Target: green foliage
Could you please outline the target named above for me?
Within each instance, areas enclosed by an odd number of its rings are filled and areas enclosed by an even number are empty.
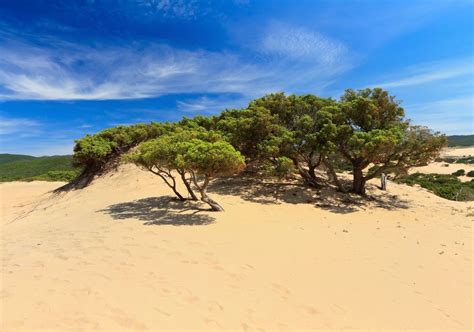
[[[192,188],[190,179],[201,195],[201,200],[209,204],[214,211],[223,211],[222,207],[207,195],[206,190],[210,180],[215,177],[231,175],[241,170],[245,167],[244,157],[229,143],[223,139],[219,132],[209,131],[199,126],[189,126],[185,129],[181,128],[172,133],[165,134],[155,139],[141,143],[135,152],[128,154],[125,159],[161,177],[179,199],[184,200],[184,196],[179,193],[176,186],[174,171],[179,174],[191,197],[197,199]],[[186,178],[186,174],[190,174],[191,179]]]
[[[23,181],[37,179],[35,180],[56,181],[68,181],[80,171],[73,168],[71,156],[59,156],[41,157],[23,156],[19,158],[2,155],[0,155],[0,160],[4,160],[5,162],[0,163],[0,182],[11,181]]]
[[[149,169],[154,168],[171,170],[175,169],[192,171],[212,177],[219,175],[225,175],[239,170],[244,163],[243,158],[240,153],[236,151],[234,147],[223,139],[219,133],[214,131],[208,131],[203,128],[187,129],[164,135],[158,138],[143,143],[138,147],[137,151],[128,155],[127,160]]]
[[[364,194],[366,181],[383,173],[395,172],[403,175],[409,167],[424,165],[438,157],[440,149],[446,144],[446,137],[421,126],[411,126],[404,116],[404,111],[397,100],[381,88],[355,91],[348,89],[338,102],[330,98],[322,98],[312,95],[286,95],[282,93],[269,94],[250,102],[247,108],[226,110],[217,116],[207,117],[184,118],[177,123],[139,125],[110,128],[91,136],[87,136],[76,142],[74,160],[76,164],[98,169],[138,145],[138,149],[125,158],[151,171],[160,172],[160,176],[172,177],[171,170],[178,170],[184,179],[184,173],[196,172],[208,177],[228,173],[227,168],[232,169],[243,163],[238,157],[241,153],[255,169],[265,169],[267,174],[286,176],[296,171],[308,185],[321,188],[321,178],[315,170],[323,165],[329,177],[341,191],[345,191],[337,177],[336,170],[353,170],[353,191]],[[215,151],[222,153],[225,159],[218,159]],[[236,161],[235,165],[227,164],[230,160]]]
[[[474,169],[473,171],[470,171],[465,175],[469,177],[474,177]]]
[[[397,180],[398,182],[410,185],[418,184],[418,185],[431,191],[438,196],[451,200],[464,201],[470,201],[474,200],[474,181],[466,182],[461,182],[456,176],[452,175],[430,174],[415,173]]]
[[[36,157],[26,155],[8,154],[0,154],[0,164],[23,160],[32,160],[36,158]]]
[[[136,151],[127,155],[124,160],[132,162],[147,169],[154,168],[171,170],[174,169],[185,169],[182,164],[182,157],[185,152],[185,144],[194,139],[203,140],[211,142],[222,140],[222,136],[218,132],[212,131],[208,131],[201,127],[195,127],[195,129],[187,129],[177,128],[174,132],[166,134],[154,139],[141,143]]]
[[[451,135],[453,136],[448,136],[448,146],[452,147],[461,146],[474,146],[474,135]]]
[[[211,178],[218,176],[222,176],[231,175],[242,170],[245,165],[244,158],[233,146],[226,142],[221,140],[221,141],[210,142],[195,138],[187,142],[178,143],[178,149],[179,153],[177,157],[177,162],[180,167],[205,176]]]
[[[342,119],[338,124],[338,133],[336,143],[341,154],[352,164],[354,177],[353,186],[353,191],[361,194],[365,193],[365,182],[385,172],[404,170],[410,167],[424,165],[438,157],[440,151],[446,144],[446,137],[437,133],[432,133],[429,129],[419,126],[411,126],[404,118],[404,111],[396,100],[385,91],[378,88],[355,91],[347,90],[341,98]],[[372,164],[370,171],[364,175],[362,171]]]
[[[259,160],[271,157],[277,156],[283,143],[288,140],[288,134],[283,127],[278,125],[275,118],[268,109],[261,107],[254,107],[250,109],[236,110],[226,110],[217,118],[214,128],[222,133],[230,143],[251,161]]]
[[[279,157],[275,159],[275,165],[271,168],[268,170],[268,174],[275,176],[279,178],[287,178],[292,176],[296,171],[294,164],[294,163],[290,158],[286,157],[282,156],[284,157]]]
[[[73,158],[75,166],[76,165],[94,169],[100,169],[112,159],[128,151],[133,147],[146,140],[161,136],[165,133],[175,130],[177,124],[163,123],[153,123],[149,124],[140,124],[129,126],[119,126],[106,129],[94,135],[88,135],[76,141]]]
[[[461,176],[465,175],[465,171],[464,169],[460,169],[452,173],[452,175],[457,176]]]
[[[28,178],[32,180],[47,181],[54,181],[69,182],[75,179],[80,173],[80,169],[76,169],[74,170],[50,171],[44,174],[30,178]]]
[[[309,186],[320,187],[314,170],[322,163],[329,167],[330,160],[326,157],[336,151],[337,147],[335,141],[338,131],[337,124],[341,116],[341,111],[336,101],[311,95],[298,96],[294,95],[286,96],[282,93],[266,95],[249,103],[249,110],[262,109],[269,110],[273,123],[283,130],[279,133],[273,133],[267,141],[276,143],[272,152],[271,158],[284,157],[291,159],[294,167]],[[337,178],[334,172],[335,182]]]
[[[444,162],[454,164],[454,163],[461,164],[474,164],[474,157],[470,156],[466,156],[468,157],[453,157],[437,158],[436,162],[437,161],[440,162]]]
[[[116,143],[96,135],[86,135],[86,136],[76,141],[74,148],[74,152],[73,161],[75,165],[82,166],[91,166],[95,165],[99,166],[105,164],[107,157],[111,154],[113,150],[116,145]]]

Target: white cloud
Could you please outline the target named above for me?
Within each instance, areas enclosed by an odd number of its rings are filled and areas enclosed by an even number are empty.
[[[317,89],[323,87],[336,76],[348,68],[348,64],[338,57],[327,58],[331,52],[311,60],[317,61],[311,65],[279,58],[259,63],[248,61],[233,53],[225,51],[213,52],[200,50],[189,51],[156,44],[146,46],[114,47],[95,48],[59,42],[46,48],[8,40],[0,46],[0,100],[94,100],[147,98],[176,93],[236,93],[251,97],[278,90],[297,91],[303,89]]]
[[[221,111],[225,109],[245,107],[248,102],[247,98],[234,98],[220,97],[212,98],[205,96],[197,98],[191,99],[187,99],[183,101],[177,101],[178,110],[185,112],[193,113],[206,114],[212,114]]]
[[[457,78],[474,74],[474,65],[471,59],[461,59],[463,60],[438,62],[423,64],[405,70],[404,74],[392,80],[376,85],[377,86],[385,88],[389,88],[406,87],[432,83],[433,82],[442,81],[450,79]]]
[[[315,31],[311,31],[301,27],[297,27],[279,23],[270,25],[267,29],[261,41],[261,49],[264,53],[303,59],[318,63],[327,64],[338,62],[346,55],[347,49],[343,44],[319,33]]]
[[[429,124],[430,127],[438,131],[450,134],[470,134],[474,133],[474,96],[462,96],[460,97],[445,99],[408,105],[405,107],[408,117],[412,119],[415,124]]]
[[[440,112],[452,115],[460,112],[461,111],[469,111],[474,118],[473,110],[474,112],[474,96],[464,96],[459,98],[446,99],[423,103],[419,103],[405,106],[407,107],[404,107],[414,112],[425,113],[429,115],[435,114]]]
[[[12,118],[0,117],[0,135],[8,135],[24,133],[30,133],[37,130],[40,125],[37,121],[29,119],[21,118]]]
[[[145,9],[151,15],[159,13],[165,16],[186,18],[190,18],[195,17],[198,11],[198,4],[196,0],[137,0],[136,2],[141,10]]]

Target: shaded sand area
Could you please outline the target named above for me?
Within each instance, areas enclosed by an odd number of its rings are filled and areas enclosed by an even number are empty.
[[[204,331],[220,329],[250,330],[357,329],[472,330],[472,222],[474,218],[474,203],[445,201],[420,188],[389,183],[388,192],[383,194],[371,184],[368,191],[375,196],[370,201],[338,196],[330,191],[317,192],[294,185],[261,184],[254,181],[233,179],[215,182],[209,192],[227,210],[223,213],[210,213],[199,203],[175,201],[159,179],[132,166],[121,166],[118,171],[98,179],[87,189],[59,194],[46,193],[60,185],[56,183],[0,183],[2,211],[1,331],[49,330],[116,331],[200,329]]]

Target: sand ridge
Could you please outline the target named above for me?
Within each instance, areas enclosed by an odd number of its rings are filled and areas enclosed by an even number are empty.
[[[85,331],[187,330],[222,330],[385,329],[472,330],[472,239],[473,203],[447,201],[419,188],[389,183],[388,193],[380,193],[372,183],[368,190],[375,198],[371,201],[348,199],[323,191],[319,193],[293,185],[264,184],[238,179],[216,181],[208,192],[227,209],[224,213],[210,213],[199,203],[176,201],[157,177],[128,164],[94,181],[90,187],[57,195],[47,192],[61,185],[57,183],[0,183],[2,207],[2,295],[2,331],[63,330],[72,328]]]

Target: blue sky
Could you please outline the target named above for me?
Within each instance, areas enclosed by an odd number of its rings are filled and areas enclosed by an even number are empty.
[[[414,122],[450,134],[474,134],[474,1],[393,1],[227,0],[101,0],[65,1],[1,0],[0,5],[0,152],[46,155],[71,153],[74,139],[110,126],[142,122],[177,120],[184,116],[215,114],[226,108],[244,107],[250,99],[272,92],[309,93],[338,98],[346,88],[383,87],[402,100],[408,117]]]

